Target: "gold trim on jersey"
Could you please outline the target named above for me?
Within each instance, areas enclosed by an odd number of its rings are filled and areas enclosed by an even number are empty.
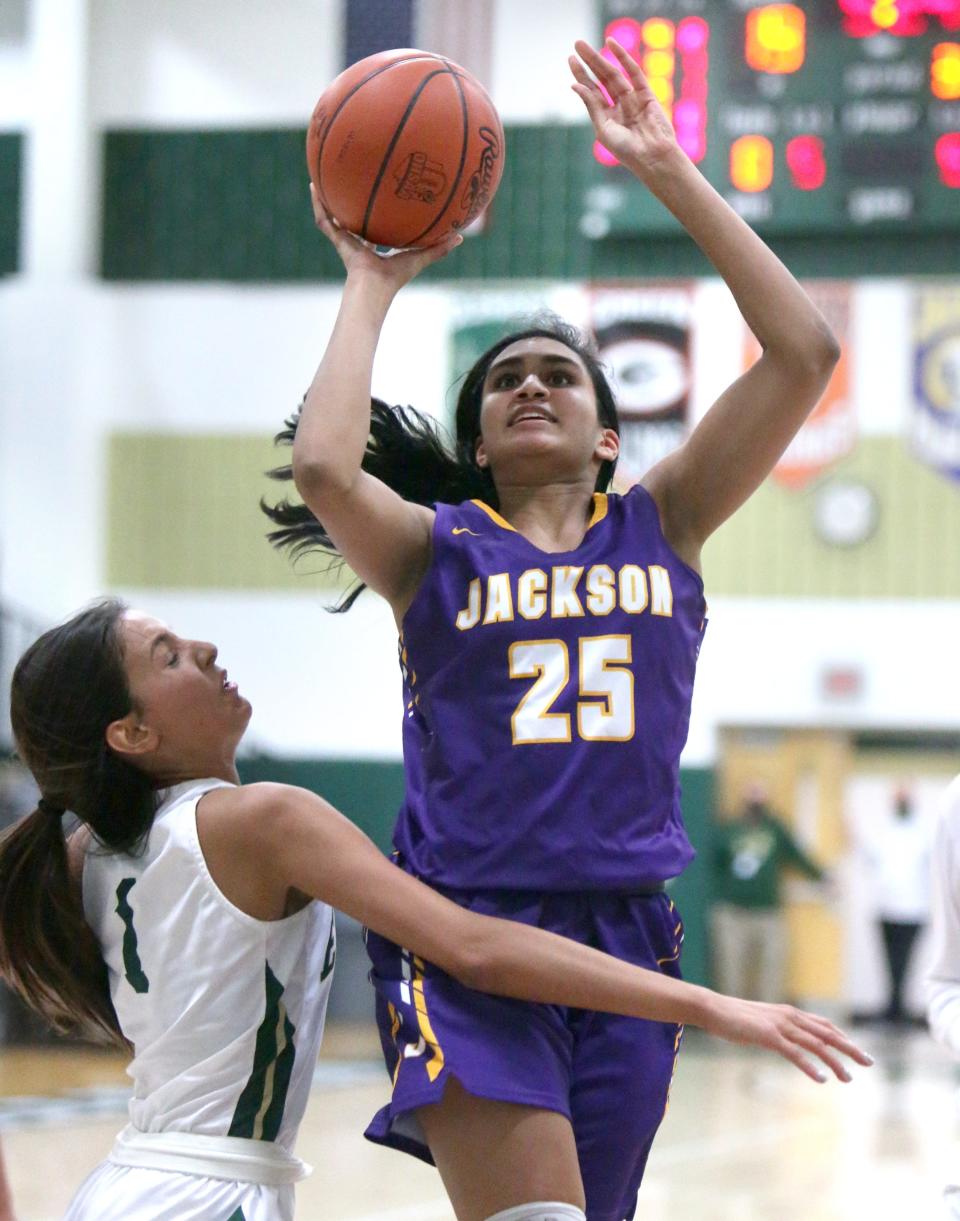
[[[604,519],[608,512],[608,498],[606,493],[595,492],[592,497],[593,503],[592,513],[586,528],[588,531],[595,525]],[[507,530],[516,533],[520,533],[499,513],[479,498],[474,498],[470,502],[485,512],[494,523]]]
[[[486,513],[493,522],[501,527],[514,533],[518,533],[515,528],[495,510],[480,499],[473,499],[471,502]]]
[[[391,1019],[391,1024],[390,1035],[397,1053],[397,1060],[392,1078],[392,1087],[395,1087],[403,1061],[402,1051],[397,1042],[397,1038],[401,1025],[401,1019],[397,1010],[392,1002],[388,1002],[388,1012]]]
[[[412,988],[420,1033],[431,1053],[431,1057],[425,1066],[430,1083],[434,1082],[444,1067],[445,1057],[434,1032],[428,1015],[426,998],[424,990],[424,964],[422,959],[413,957],[414,969]]]
[[[587,525],[587,530],[590,529],[604,519],[608,512],[608,498],[606,493],[595,492],[593,496],[594,502],[594,506],[593,513]]]

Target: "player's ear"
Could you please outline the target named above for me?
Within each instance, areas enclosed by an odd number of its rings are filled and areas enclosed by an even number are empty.
[[[482,437],[478,437],[476,442],[475,453],[475,459],[478,466],[482,469],[486,469],[489,465],[489,460],[486,454]]]
[[[132,711],[124,717],[110,723],[105,732],[105,739],[108,746],[118,755],[139,757],[152,753],[159,744],[159,736],[155,730],[141,723],[138,712]]]
[[[620,441],[619,435],[614,429],[604,428],[601,433],[594,455],[604,461],[615,461],[619,455]]]

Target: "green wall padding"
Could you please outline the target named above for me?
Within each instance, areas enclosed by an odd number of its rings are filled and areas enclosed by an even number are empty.
[[[3,202],[0,212],[0,276],[18,272],[20,263],[21,185],[24,140],[20,133],[0,133],[0,198]]]
[[[270,781],[297,785],[319,794],[351,819],[385,852],[390,853],[392,828],[404,795],[403,765],[398,761],[332,760],[287,760],[258,756],[238,761],[242,782]],[[710,769],[681,769],[682,800],[685,822],[699,856],[683,876],[670,886],[670,893],[681,913],[685,927],[683,958],[684,978],[705,985],[709,980],[707,930],[709,895],[709,840],[715,777]]]
[[[105,133],[102,275],[110,280],[324,281],[341,279],[343,270],[333,250],[315,229],[309,204],[303,130],[201,131],[116,130]],[[708,262],[685,234],[668,232],[621,239],[588,240],[579,229],[590,187],[616,188],[617,177],[600,168],[592,157],[592,129],[582,124],[509,125],[504,175],[483,236],[469,238],[454,256],[425,271],[423,279],[445,280],[557,278],[630,279],[714,274]],[[818,237],[785,236],[770,243],[799,277],[840,277],[960,273],[960,234],[914,233],[905,241],[899,235],[853,233]]]
[[[315,229],[309,203],[303,131],[155,131],[111,131],[105,135],[102,273],[106,279],[160,280],[316,281],[342,278],[342,266],[331,246]],[[426,275],[446,279],[584,274],[588,270],[589,246],[576,229],[578,210],[572,203],[590,167],[585,129],[549,126],[510,128],[507,138],[509,152],[488,235],[467,241],[457,257]]]
[[[683,817],[689,837],[697,853],[696,858],[684,873],[670,885],[669,892],[683,919],[685,936],[681,961],[684,978],[694,983],[709,986],[710,980],[708,919],[711,900],[711,883],[712,813],[714,800],[715,780],[713,769],[705,768],[680,768]]]
[[[398,761],[339,760],[292,760],[261,756],[253,756],[239,759],[238,766],[243,784],[266,781],[295,785],[319,794],[354,822],[386,853],[390,853],[392,828],[404,794],[403,765]]]

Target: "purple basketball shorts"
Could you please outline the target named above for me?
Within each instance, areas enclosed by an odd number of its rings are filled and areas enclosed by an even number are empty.
[[[437,968],[369,931],[367,945],[377,997],[377,1019],[387,1068],[393,1082],[392,1102],[377,1113],[366,1132],[367,1138],[433,1162],[414,1113],[416,1108],[439,1101],[451,1074],[470,1094],[555,1111],[567,1116],[573,1125],[585,1191],[588,1221],[628,1221],[634,1216],[637,1193],[653,1138],[665,1112],[682,1026],[492,996],[467,988]],[[443,890],[449,897],[475,912],[509,918],[553,931],[637,964],[678,977],[683,923],[666,893],[631,895],[601,893],[543,894],[528,892]]]

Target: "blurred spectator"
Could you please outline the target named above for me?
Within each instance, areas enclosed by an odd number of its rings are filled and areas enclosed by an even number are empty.
[[[913,948],[928,918],[930,899],[930,839],[927,822],[918,815],[912,793],[902,784],[894,792],[892,817],[888,816],[866,843],[864,849],[873,877],[876,918],[883,944],[890,978],[889,1000],[880,1017],[893,1024],[905,1024],[913,1020],[904,1007],[904,988]]]
[[[751,999],[776,1002],[784,1000],[787,944],[782,888],[784,870],[791,868],[818,882],[826,879],[825,871],[803,851],[784,824],[769,807],[766,786],[756,781],[749,786],[739,815],[716,826],[713,862],[715,904],[712,916],[714,959],[719,989]]]
[[[936,830],[933,853],[931,909],[932,941],[930,962],[926,978],[927,1016],[932,1036],[960,1059],[960,775],[947,789]],[[960,1181],[945,1188],[946,1216],[960,1220]]]

